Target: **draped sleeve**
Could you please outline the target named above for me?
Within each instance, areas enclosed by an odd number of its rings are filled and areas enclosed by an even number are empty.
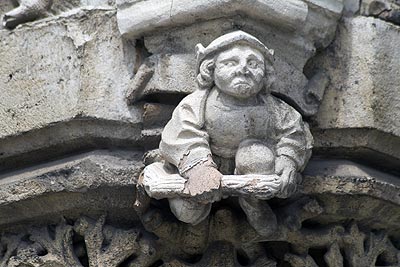
[[[182,174],[197,164],[204,162],[211,158],[211,152],[209,144],[209,136],[203,128],[204,122],[205,103],[209,92],[208,90],[197,90],[183,99],[173,112],[172,117],[163,130],[160,145],[160,151],[165,160],[174,165],[178,168],[180,174]]]
[[[283,155],[291,159],[292,159],[296,166],[298,172],[303,170],[311,155],[311,151],[313,143],[313,138],[311,134],[307,123],[303,122],[301,114],[299,113],[293,108],[281,100],[272,96],[269,96],[267,101],[272,114],[272,122],[274,130],[275,140],[277,140],[276,147],[276,152],[278,157]]]

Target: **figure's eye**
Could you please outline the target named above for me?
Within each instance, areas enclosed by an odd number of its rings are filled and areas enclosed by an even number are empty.
[[[259,64],[256,60],[251,60],[248,62],[248,66],[251,68],[256,68],[260,65]]]
[[[224,61],[223,63],[224,65],[229,67],[236,66],[237,65],[236,61],[232,60],[227,60],[229,61]]]

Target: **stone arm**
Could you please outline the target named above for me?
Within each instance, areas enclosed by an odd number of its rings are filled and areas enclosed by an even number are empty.
[[[274,114],[272,122],[274,126],[276,143],[276,153],[275,170],[276,174],[280,176],[281,183],[282,183],[280,192],[277,196],[284,198],[288,197],[295,192],[297,185],[301,180],[300,172],[303,170],[311,155],[311,151],[313,139],[309,130],[308,125],[303,122],[300,114],[286,103],[278,99],[272,99],[275,103],[273,112]]]
[[[217,169],[217,165],[213,162],[209,142],[209,136],[203,128],[204,124],[204,115],[205,103],[208,93],[206,90],[197,90],[182,100],[174,111],[171,119],[163,130],[160,146],[160,151],[165,160],[177,167],[180,175],[186,179],[183,192],[187,194],[203,204],[210,203],[220,200],[222,196],[220,188],[222,175]]]
[[[311,151],[313,140],[307,124],[303,122],[300,113],[299,113],[289,105],[278,99],[274,99],[277,104],[277,108],[274,112],[275,137],[277,141],[276,148],[277,158],[282,157],[282,156],[291,161],[290,164],[296,167],[296,171],[300,172],[303,170],[311,155]]]
[[[197,165],[211,160],[211,151],[209,145],[209,137],[206,131],[202,129],[204,125],[204,108],[208,92],[204,90],[198,90],[184,98],[174,111],[171,119],[165,127],[161,138],[160,149],[161,153],[165,160],[177,167],[180,174],[182,175],[193,167]]]

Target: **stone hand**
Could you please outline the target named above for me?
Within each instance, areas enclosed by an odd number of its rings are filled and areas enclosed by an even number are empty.
[[[275,166],[275,173],[280,176],[281,188],[279,194],[278,192],[278,197],[285,198],[289,197],[292,193],[293,194],[296,189],[298,181],[298,176],[296,168],[296,164],[293,161],[293,160],[288,157],[284,156],[280,156],[276,159]]]
[[[187,180],[185,187],[185,191],[186,191],[199,202],[204,203],[210,203],[221,200],[221,192],[220,188],[222,176],[223,176],[214,166],[210,166],[210,164],[204,163],[203,164],[199,164],[187,171],[184,175]]]
[[[278,190],[276,189],[281,187],[281,183],[280,179],[275,178],[273,179],[262,179],[258,181],[257,185],[257,189],[255,193],[254,192],[254,197],[258,199],[265,200],[273,198]]]

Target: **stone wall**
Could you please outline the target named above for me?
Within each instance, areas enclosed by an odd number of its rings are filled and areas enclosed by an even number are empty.
[[[400,266],[400,51],[397,47],[400,40],[400,2],[393,0],[287,0],[283,1],[195,0],[149,0],[85,1],[7,0],[0,3],[3,25],[0,30],[0,266],[105,266],[110,267],[149,266],[327,266],[331,267]],[[309,124],[314,138],[313,156],[303,174],[303,181],[297,193],[288,199],[271,198],[268,202],[278,219],[278,229],[271,236],[261,236],[248,224],[234,197],[215,203],[208,219],[195,226],[176,221],[164,200],[149,202],[147,207],[133,207],[137,196],[136,185],[144,166],[160,159],[157,150],[162,130],[179,101],[197,88],[195,77],[195,44],[207,45],[218,36],[238,29],[251,33],[275,51],[275,68],[277,76],[272,93],[297,109]]]

